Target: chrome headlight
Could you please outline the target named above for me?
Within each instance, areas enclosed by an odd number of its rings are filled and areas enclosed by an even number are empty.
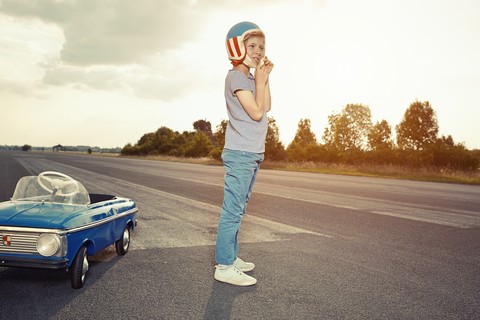
[[[65,243],[64,237],[56,234],[43,234],[38,237],[36,247],[37,251],[43,256],[48,257],[64,252],[64,241]]]

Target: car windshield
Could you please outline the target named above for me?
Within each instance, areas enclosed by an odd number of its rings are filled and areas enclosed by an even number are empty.
[[[26,176],[21,178],[18,182],[12,198],[13,201],[41,201],[67,204],[86,205],[90,203],[89,194],[83,185],[78,181],[60,176],[48,177],[43,177],[39,176]]]

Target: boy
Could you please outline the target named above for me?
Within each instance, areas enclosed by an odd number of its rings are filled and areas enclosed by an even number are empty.
[[[225,171],[224,184],[224,199],[217,232],[216,251],[216,260],[217,264],[214,276],[216,280],[239,286],[247,286],[256,284],[256,279],[244,273],[254,269],[254,263],[244,261],[238,257],[238,232],[260,165],[264,158],[265,142],[268,125],[267,113],[271,107],[271,100],[269,82],[269,75],[273,67],[273,63],[265,57],[265,36],[256,24],[249,22],[240,22],[232,27],[228,33],[226,39],[227,52],[233,67],[228,73],[225,82],[225,96],[229,121],[226,131],[225,144],[222,156]],[[250,68],[255,68],[254,77],[250,72]]]

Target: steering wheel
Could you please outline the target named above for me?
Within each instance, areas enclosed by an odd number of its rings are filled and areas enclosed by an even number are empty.
[[[70,177],[65,174],[57,172],[51,171],[46,171],[38,174],[37,180],[40,186],[45,190],[53,194],[52,196],[58,195],[59,196],[71,196],[79,191],[79,187],[77,181]],[[73,191],[67,193],[62,193],[62,189],[70,185],[74,185]],[[46,186],[42,180],[46,181],[51,185],[53,189],[51,189],[47,186]]]

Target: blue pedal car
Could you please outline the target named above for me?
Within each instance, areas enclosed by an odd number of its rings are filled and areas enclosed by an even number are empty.
[[[112,195],[98,194],[89,194],[81,183],[61,172],[47,171],[35,176],[22,177],[18,182],[11,200],[0,203],[0,267],[19,267],[53,269],[64,269],[71,272],[71,283],[73,288],[83,287],[89,266],[88,257],[114,244],[119,255],[125,255],[129,248],[131,235],[137,223],[136,218],[138,208],[133,200]]]

